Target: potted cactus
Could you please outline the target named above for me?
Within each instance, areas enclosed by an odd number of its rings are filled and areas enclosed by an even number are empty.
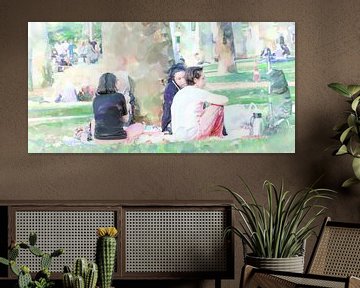
[[[63,288],[95,288],[97,283],[98,275],[98,269],[97,264],[92,262],[88,263],[87,259],[83,258],[77,258],[74,264],[74,270],[72,274],[70,267],[66,266],[64,267],[63,280]]]
[[[117,229],[114,227],[101,227],[97,229],[97,236],[98,236],[96,248],[96,261],[98,266],[99,272],[99,288],[110,288],[111,286],[112,277],[114,270],[115,261],[116,255],[116,245],[117,247],[116,237],[118,233]]]
[[[50,254],[44,252],[36,246],[37,238],[36,233],[30,233],[29,240],[29,244],[22,242],[18,243],[12,242],[8,252],[8,259],[0,257],[0,263],[10,266],[11,271],[18,277],[18,288],[48,288],[53,286],[54,284],[50,279],[50,267],[53,257],[57,257],[63,254],[63,249],[58,249]],[[28,266],[24,265],[20,267],[16,262],[20,249],[25,249],[34,255],[41,258],[40,265],[41,269],[35,276],[34,281],[30,274],[30,270]]]

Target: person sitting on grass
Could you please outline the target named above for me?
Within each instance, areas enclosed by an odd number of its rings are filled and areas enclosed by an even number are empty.
[[[186,86],[185,73],[186,68],[183,63],[179,63],[172,65],[168,72],[169,74],[168,81],[164,91],[163,110],[161,125],[162,132],[166,132],[172,135],[171,124],[171,108],[174,97],[177,92],[181,89]]]
[[[126,139],[128,143],[132,141],[144,131],[143,124],[137,123],[133,124],[127,127],[126,132],[124,129],[124,125],[128,120],[128,114],[126,102],[124,95],[118,92],[117,88],[117,77],[112,73],[105,73],[99,78],[99,83],[95,97],[93,100],[93,106],[94,120],[92,123],[92,134],[95,140],[121,140]]]
[[[72,82],[67,82],[62,90],[56,95],[55,100],[56,103],[65,102],[65,103],[76,102],[78,101],[76,88]]]
[[[190,67],[186,70],[185,77],[188,85],[176,93],[171,107],[172,123],[172,127],[174,139],[179,141],[198,140],[204,139],[211,136],[222,137],[223,135],[224,121],[224,106],[228,101],[228,97],[211,93],[203,89],[206,83],[204,73],[202,67]]]

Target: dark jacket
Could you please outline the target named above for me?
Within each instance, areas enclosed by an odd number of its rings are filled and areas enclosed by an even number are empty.
[[[162,123],[161,125],[163,133],[168,127],[171,122],[171,108],[173,100],[175,95],[180,89],[180,88],[172,79],[167,85],[164,92],[163,112],[162,119]]]

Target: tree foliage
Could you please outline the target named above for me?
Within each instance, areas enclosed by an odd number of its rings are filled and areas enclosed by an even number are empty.
[[[86,22],[51,22],[47,23],[48,29],[49,41],[50,45],[54,44],[58,41],[62,42],[63,41],[71,41],[69,40],[77,41],[81,39],[86,39],[90,36],[85,34],[85,26]],[[92,22],[92,38],[94,39],[101,40],[102,37],[101,32],[101,22]]]

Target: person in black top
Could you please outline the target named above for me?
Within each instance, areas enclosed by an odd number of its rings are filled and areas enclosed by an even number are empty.
[[[182,63],[173,64],[168,71],[168,79],[166,87],[165,86],[163,105],[163,113],[161,123],[162,132],[167,132],[172,134],[171,125],[171,106],[175,95],[178,91],[186,86],[185,74],[186,66]]]
[[[111,73],[105,73],[99,78],[99,83],[95,97],[93,101],[93,111],[95,120],[94,139],[106,140],[123,139],[127,138],[127,134],[123,127],[124,123],[126,123],[128,119],[128,113],[125,98],[123,94],[117,92],[116,85],[117,79],[115,75]]]

